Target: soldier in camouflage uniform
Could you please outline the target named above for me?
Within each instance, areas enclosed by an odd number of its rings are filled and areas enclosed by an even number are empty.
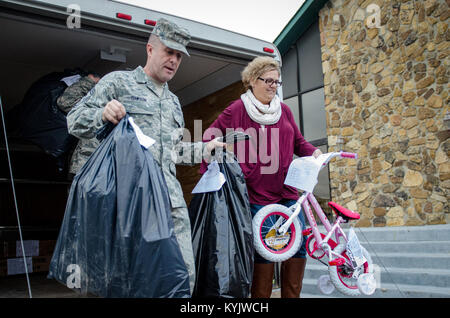
[[[189,55],[185,47],[191,39],[188,31],[164,19],[159,19],[147,43],[147,61],[144,67],[138,66],[134,71],[118,71],[107,74],[99,82],[69,113],[67,117],[69,132],[79,138],[94,138],[95,132],[103,126],[105,122],[109,121],[116,124],[128,113],[144,133],[156,141],[149,149],[155,159],[161,167],[168,187],[174,224],[174,231],[189,273],[191,293],[195,282],[195,266],[191,238],[191,228],[187,208],[180,184],[176,178],[176,169],[175,164],[182,157],[184,163],[197,163],[201,160],[203,151],[210,152],[213,148],[226,146],[215,139],[206,145],[201,142],[196,143],[182,142],[184,123],[183,115],[178,98],[169,90],[167,82],[174,76],[181,62],[182,54]]]
[[[96,85],[101,78],[94,74],[90,74],[83,77],[77,82],[68,87],[64,92],[57,100],[58,107],[66,114]],[[99,141],[95,138],[91,139],[80,139],[73,153],[70,161],[69,174],[75,175],[86,162],[89,157],[99,145]]]

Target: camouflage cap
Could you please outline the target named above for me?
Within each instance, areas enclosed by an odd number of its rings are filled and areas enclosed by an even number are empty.
[[[186,47],[189,42],[191,38],[188,30],[184,28],[178,26],[174,23],[167,20],[161,17],[157,22],[157,23],[152,32],[152,34],[158,36],[161,42],[168,47],[182,52],[188,56],[190,56],[186,49]]]

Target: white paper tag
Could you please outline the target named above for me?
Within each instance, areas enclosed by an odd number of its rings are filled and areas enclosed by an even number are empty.
[[[131,117],[129,117],[129,121],[134,130],[139,141],[142,146],[147,149],[156,142],[155,141],[155,140],[148,136],[144,134],[140,128],[135,124],[133,118]]]
[[[307,192],[313,192],[314,188],[318,182],[318,176],[321,169],[325,162],[327,162],[333,154],[331,153],[325,153],[327,154],[322,154],[316,158],[312,156],[307,156],[298,158],[292,161],[289,167],[289,169],[284,182],[285,184]]]
[[[348,237],[348,241],[346,246],[348,255],[352,261],[357,266],[359,266],[363,264],[367,261],[364,256],[362,250],[361,246],[354,230],[352,226],[349,231]]]
[[[208,169],[203,175],[197,184],[192,191],[193,194],[198,193],[203,193],[216,191],[220,190],[223,185],[226,181],[224,174],[220,172],[220,168],[217,161],[213,161],[208,165]]]
[[[70,86],[77,82],[81,79],[81,76],[77,74],[78,75],[69,76],[61,79],[61,81],[65,82],[66,84],[66,85]]]
[[[314,188],[318,181],[317,177],[320,166],[319,168],[311,157],[302,157],[296,159],[292,162],[290,166],[284,183],[295,188],[309,192],[312,192]]]

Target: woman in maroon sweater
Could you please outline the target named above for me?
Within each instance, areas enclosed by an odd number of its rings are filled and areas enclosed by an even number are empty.
[[[305,140],[296,124],[289,107],[280,101],[276,93],[279,83],[280,71],[278,62],[271,57],[258,57],[249,63],[242,73],[242,80],[247,92],[241,95],[240,99],[232,102],[206,131],[203,136],[205,142],[220,137],[233,130],[239,130],[251,135],[250,140],[236,144],[235,153],[245,177],[253,216],[265,205],[277,203],[287,206],[292,206],[299,197],[297,190],[283,183],[294,154],[298,156],[318,156],[321,152]],[[299,297],[306,263],[305,239],[301,248],[291,259],[282,263],[281,270],[281,297]],[[252,298],[269,298],[272,291],[272,283],[274,271],[274,263],[264,259],[255,251],[255,259],[253,279],[251,291]],[[207,169],[204,162],[201,168],[202,173]],[[300,212],[300,218],[305,225],[303,214]]]

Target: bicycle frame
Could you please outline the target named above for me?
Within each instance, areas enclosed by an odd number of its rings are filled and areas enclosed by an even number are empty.
[[[347,242],[347,237],[338,224],[345,220],[339,216],[332,227],[330,223],[322,209],[312,193],[305,191],[303,194],[291,208],[294,212],[288,220],[278,229],[278,233],[284,235],[293,221],[295,217],[297,217],[301,210],[300,207],[303,207],[309,223],[312,228],[312,231],[318,243],[322,246],[322,241],[327,242],[335,231],[336,241],[339,241],[340,236],[344,238]],[[328,233],[326,237],[322,239],[313,214],[308,202],[312,205]],[[344,157],[357,158],[356,154],[341,152],[335,152],[324,162],[322,168],[327,165],[330,160],[335,157]]]
[[[346,242],[347,238],[344,232],[339,225],[345,220],[342,217],[338,216],[335,223],[332,226],[322,209],[320,205],[312,193],[306,191],[297,201],[291,208],[294,212],[286,222],[278,229],[278,233],[282,235],[286,233],[287,230],[293,221],[295,217],[297,217],[301,210],[300,206],[302,207],[308,220],[309,225],[311,226],[312,232],[318,244],[322,247],[324,241],[326,244],[334,233],[335,235],[336,242],[340,242],[340,237],[343,237]],[[327,232],[327,234],[323,239],[320,233],[310,205],[311,204],[316,213],[319,217]]]

